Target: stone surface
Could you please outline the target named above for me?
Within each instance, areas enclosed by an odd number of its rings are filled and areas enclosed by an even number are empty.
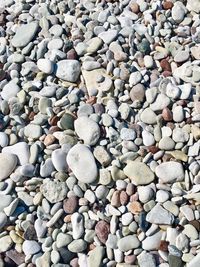
[[[61,201],[67,196],[67,192],[68,192],[67,186],[65,182],[54,181],[48,180],[47,181],[45,180],[43,184],[42,186],[41,184],[41,192],[47,200],[51,203],[55,203]]]
[[[0,181],[1,181],[9,177],[9,176],[15,168],[17,164],[17,159],[16,155],[7,153],[0,153],[0,170],[1,168],[0,177]]]
[[[98,142],[100,135],[100,129],[97,123],[91,119],[85,116],[81,116],[77,120],[76,119],[74,124],[75,130],[80,139],[82,139],[86,145],[94,145]]]
[[[151,223],[158,224],[167,224],[171,225],[172,224],[174,220],[174,216],[169,212],[163,208],[160,204],[156,204],[147,215],[146,220]]]
[[[15,47],[23,47],[27,45],[34,37],[38,29],[38,23],[34,21],[35,22],[27,23],[29,24],[20,25],[17,29],[15,34],[11,41],[11,44]]]
[[[124,252],[128,251],[132,249],[138,248],[140,244],[140,243],[137,237],[133,235],[128,235],[128,236],[121,238],[118,242],[118,246],[120,250]]]
[[[173,161],[169,162],[162,163],[156,167],[155,172],[158,178],[159,178],[165,183],[171,183],[175,181],[182,181],[184,178],[184,172],[182,164],[177,162],[171,162]]]
[[[69,166],[70,170],[71,169],[78,180],[84,183],[91,183],[95,181],[97,177],[98,171],[97,173],[97,168],[93,155],[87,146],[80,144],[78,144],[73,147],[70,150],[67,156],[67,162]]]
[[[58,62],[56,67],[56,71],[55,73],[57,77],[65,81],[71,82],[73,83],[77,82],[78,79],[81,71],[80,68],[80,63],[76,60],[62,60]]]
[[[131,161],[130,161],[124,169],[124,173],[132,180],[133,184],[138,185],[145,185],[151,183],[154,179],[154,174],[147,165],[141,162]]]

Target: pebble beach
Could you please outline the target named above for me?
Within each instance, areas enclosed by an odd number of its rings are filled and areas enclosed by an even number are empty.
[[[0,0],[0,267],[200,267],[200,0],[5,0]]]

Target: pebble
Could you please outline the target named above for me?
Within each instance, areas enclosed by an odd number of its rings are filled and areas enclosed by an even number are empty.
[[[0,181],[4,180],[9,177],[9,176],[15,168],[17,164],[17,157],[13,154],[4,153],[0,153],[0,166],[1,170],[0,177]]]
[[[59,171],[62,172],[66,171],[68,166],[67,165],[66,158],[67,154],[66,153],[61,150],[63,149],[57,149],[52,152],[52,162],[54,166],[55,169],[59,172]]]
[[[128,235],[124,237],[119,240],[117,244],[120,250],[124,252],[128,251],[132,249],[138,248],[140,244],[140,243],[138,239],[135,235]]]
[[[51,74],[54,70],[54,66],[53,62],[49,61],[51,60],[45,59],[40,58],[37,62],[37,67],[38,65],[39,70],[47,74]]]
[[[87,146],[80,144],[78,144],[71,148],[67,156],[67,162],[70,169],[71,169],[78,180],[84,183],[91,183],[95,181],[97,177],[98,173],[97,172],[97,167],[92,153]],[[87,169],[84,168],[87,166]]]
[[[49,180],[45,180],[43,184],[41,186],[41,192],[47,200],[51,203],[55,203],[61,201],[67,196],[67,192],[68,192],[67,186],[65,182],[53,181]]]
[[[30,255],[38,253],[40,250],[41,249],[40,246],[36,241],[32,240],[25,240],[23,244],[23,248],[22,246],[23,251],[25,254],[26,255]]]
[[[73,240],[68,246],[69,251],[73,252],[74,253],[80,253],[84,251],[85,249],[86,251],[87,245],[87,244],[84,240],[80,239],[76,239],[78,240]]]
[[[133,184],[138,185],[145,185],[151,183],[154,179],[155,178],[154,174],[150,169],[145,163],[139,162],[133,161],[135,162],[129,162],[125,168],[124,167],[124,172],[126,176],[127,176],[132,180]]]
[[[66,81],[74,83],[77,82],[78,79],[80,74],[80,63],[76,60],[62,60],[58,62],[56,67],[56,71],[55,73],[58,78],[63,80]]]
[[[15,97],[20,90],[20,87],[14,82],[16,81],[11,80],[13,81],[8,82],[3,88],[1,92],[1,96],[4,100],[8,101],[10,98]]]
[[[184,172],[183,167],[181,163],[175,162],[169,161],[171,162],[166,162],[162,163],[156,167],[155,172],[158,178],[161,179],[163,183],[171,183],[175,181],[182,181],[184,178]]]
[[[21,25],[17,28],[16,32],[11,41],[12,46],[17,47],[24,47],[30,43],[34,37],[37,31],[39,26],[37,22],[35,21],[33,21],[33,22]]]
[[[163,208],[160,204],[156,204],[147,215],[146,220],[151,223],[158,224],[172,224],[174,220],[174,216],[169,212]]]
[[[85,116],[81,116],[76,120],[74,124],[75,130],[80,139],[82,139],[86,145],[95,145],[98,141],[100,137],[100,129],[97,123],[91,119]]]

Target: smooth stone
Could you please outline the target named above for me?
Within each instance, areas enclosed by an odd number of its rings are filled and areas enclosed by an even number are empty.
[[[147,215],[146,218],[147,221],[151,223],[158,224],[170,225],[172,224],[174,220],[174,216],[168,211],[163,208],[160,204],[156,204],[150,211]]]
[[[145,250],[151,251],[152,250],[158,250],[160,243],[162,235],[162,231],[160,231],[152,235],[145,238],[142,242],[142,248]]]
[[[184,119],[184,111],[182,107],[180,106],[178,106],[174,108],[173,111],[173,120],[176,122],[182,122]]]
[[[78,80],[81,70],[80,69],[80,65],[79,61],[75,60],[62,60],[57,63],[57,68],[55,73],[57,77],[65,81],[71,82],[75,82],[74,83]]]
[[[39,60],[38,58],[37,65],[38,67],[40,71],[41,71],[47,74],[51,74],[54,70],[54,66],[53,62],[49,60],[44,58],[40,58]]]
[[[79,137],[80,138],[84,141],[84,144],[89,145],[95,145],[98,141],[100,137],[100,129],[98,124],[93,120],[85,116],[80,116],[74,123],[75,131]]]
[[[42,134],[42,129],[40,125],[32,124],[27,124],[29,125],[25,126],[24,131],[25,136],[29,138],[34,139],[34,140],[39,138]]]
[[[103,43],[102,39],[99,38],[99,37],[95,37],[91,39],[87,42],[88,47],[87,45],[87,53],[92,54],[96,52],[97,52],[97,50],[101,47]]]
[[[77,239],[81,238],[84,233],[84,225],[83,216],[77,212],[76,212],[71,215],[72,231],[73,239]]]
[[[162,180],[163,183],[171,183],[177,181],[182,181],[184,178],[184,170],[182,164],[178,162],[168,161],[170,162],[166,162],[162,163],[156,167],[155,172],[158,178]]]
[[[183,266],[183,262],[180,257],[175,256],[173,255],[169,255],[168,258],[169,266],[172,267],[182,267]]]
[[[199,13],[200,11],[200,4],[199,0],[188,0],[187,3],[187,5],[186,6],[189,11],[193,11],[197,13]],[[189,267],[191,267],[190,265]]]
[[[101,246],[96,246],[95,248],[88,253],[88,259],[87,261],[88,267],[101,267],[102,265],[103,258],[105,253],[105,248]]]
[[[5,207],[9,206],[12,201],[12,197],[9,195],[1,195],[0,208],[0,212],[2,212]]]
[[[200,254],[199,253],[186,265],[189,267],[199,267],[200,261]]]
[[[87,245],[86,241],[85,241],[81,239],[76,239],[78,240],[73,240],[68,246],[69,251],[73,252],[74,253],[79,253],[84,251],[85,249],[86,251]]]
[[[68,164],[67,166],[66,158],[67,154],[61,149],[57,149],[52,152],[52,157],[51,157],[53,165],[54,165],[55,169],[59,172],[66,172],[67,170]]]
[[[179,22],[183,21],[184,18],[186,13],[186,9],[182,2],[178,1],[177,0],[174,4],[174,5],[172,9],[172,16],[173,20],[177,23],[181,23]]]
[[[134,130],[133,129],[123,128],[122,128],[120,132],[120,136],[122,139],[123,140],[134,140],[136,138],[136,134]]]
[[[151,146],[155,144],[155,140],[153,134],[152,134],[149,132],[145,130],[142,132],[143,145],[144,144],[146,146]]]
[[[183,143],[188,141],[189,140],[189,136],[188,132],[185,131],[181,128],[175,128],[173,131],[172,137],[175,142],[183,142]]]
[[[1,168],[0,177],[0,181],[2,181],[7,178],[8,178],[11,173],[12,173],[15,168],[17,164],[17,159],[16,155],[7,153],[0,153],[0,170]]]
[[[134,249],[139,247],[140,243],[140,242],[137,237],[138,236],[133,235],[129,235],[127,236],[126,236],[120,239],[119,240],[117,244],[118,244],[118,248],[123,252],[130,251],[128,250]]]
[[[5,213],[4,212],[0,212],[0,229],[1,229],[6,225],[7,221],[7,217]]]
[[[27,255],[31,255],[35,254],[40,251],[41,247],[40,246],[36,241],[32,240],[25,240],[23,243],[22,248],[26,256]]]
[[[166,95],[161,93],[160,95],[159,93],[154,103],[150,104],[150,108],[154,111],[160,111],[167,107],[170,103],[170,98],[166,96]]]
[[[10,236],[8,235],[6,235],[0,238],[0,253],[6,252],[7,251],[12,247],[13,243],[13,242]]]
[[[131,179],[133,184],[138,185],[145,185],[150,183],[154,180],[155,176],[154,174],[148,166],[144,163],[143,162],[129,161],[127,165],[123,170],[126,176],[127,176]]]
[[[156,267],[156,262],[154,256],[152,254],[148,253],[145,251],[144,251],[140,254],[139,254],[138,258],[137,256],[139,266],[146,267]]]
[[[67,156],[67,162],[69,167],[72,171],[78,180],[84,183],[91,183],[95,181],[97,177],[98,173],[98,172],[96,164],[94,157],[92,153],[88,147],[82,144],[78,144],[73,147],[70,150]]]
[[[101,64],[99,62],[95,61],[84,61],[82,65],[82,68],[85,70],[90,71],[95,69],[99,69],[101,66]]]
[[[9,101],[10,98],[17,96],[17,94],[20,90],[20,87],[12,80],[6,84],[3,88],[1,92],[1,96],[4,100]]]
[[[51,203],[56,203],[62,201],[67,195],[68,190],[67,186],[65,182],[56,181],[52,181],[48,179],[49,180],[44,180],[44,181],[40,188],[41,193],[42,193],[47,200]]]
[[[2,148],[7,146],[9,143],[9,139],[7,134],[3,132],[0,132],[0,145]]]
[[[165,136],[160,140],[158,145],[161,150],[173,150],[175,148],[175,144],[174,140],[167,136]]]
[[[71,235],[67,234],[61,232],[61,233],[58,234],[56,240],[56,244],[57,248],[65,247],[66,246],[71,243],[73,239]]]
[[[29,149],[29,147],[27,143],[25,142],[19,142],[15,144],[14,145],[5,147],[2,149],[2,153],[7,153],[14,154],[18,157],[20,165],[24,165],[28,163],[29,161],[30,154]]]
[[[14,36],[11,41],[11,44],[15,47],[23,47],[30,43],[31,41],[34,37],[38,29],[38,23],[36,22],[29,22],[31,23],[21,25],[18,27]]]
[[[118,35],[118,31],[113,29],[110,29],[110,30],[102,32],[97,36],[102,39],[104,43],[109,44],[116,39],[117,35]]]
[[[180,63],[187,61],[189,57],[189,51],[181,51],[183,50],[180,51],[175,55],[174,60],[175,62]]]
[[[146,203],[151,200],[151,197],[152,199],[154,193],[152,188],[149,186],[138,186],[137,190],[139,195],[139,199],[142,203]]]
[[[54,167],[53,162],[52,164],[52,159],[50,158],[48,158],[45,162],[40,165],[40,174],[42,177],[46,177],[50,176],[53,171],[55,170]]]
[[[156,124],[157,120],[156,119],[157,117],[154,111],[150,108],[145,108],[147,109],[144,109],[140,115],[140,117],[141,121],[147,124]]]

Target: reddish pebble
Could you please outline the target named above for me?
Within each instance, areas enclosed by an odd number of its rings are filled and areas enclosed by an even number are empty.
[[[121,191],[120,194],[120,201],[121,205],[126,205],[128,203],[129,197],[128,195],[125,191]]]
[[[135,3],[131,3],[130,6],[131,11],[136,14],[140,12],[139,5],[138,4],[134,2]]]
[[[86,102],[87,103],[92,105],[96,103],[96,97],[94,96],[92,96],[88,98]]]
[[[163,7],[165,10],[172,9],[173,5],[174,4],[170,1],[166,1],[163,3]]]
[[[170,71],[171,73],[171,66],[168,60],[166,59],[162,59],[160,62],[160,64],[161,68],[165,71]]]
[[[130,264],[134,264],[136,260],[136,256],[134,255],[125,255],[125,259],[124,257],[125,263]]]
[[[126,192],[128,195],[129,196],[133,195],[135,191],[135,186],[131,183],[129,183],[126,188]]]
[[[70,266],[75,267],[79,267],[78,260],[78,258],[75,258],[70,261]]]
[[[78,206],[78,198],[76,196],[72,196],[69,198],[64,200],[63,203],[63,208],[66,213],[71,214],[75,212],[77,210]]]
[[[143,209],[142,204],[141,206],[140,202],[136,201],[134,201],[130,203],[128,207],[128,209],[131,213],[135,214],[139,214]]]
[[[121,203],[120,205],[120,191],[115,191],[112,196],[111,201],[111,205],[115,207],[120,207]]]
[[[56,126],[58,121],[59,121],[59,117],[55,116],[51,118],[50,121],[50,125],[55,126]]]
[[[162,112],[162,116],[165,121],[171,121],[173,118],[172,112],[168,109],[170,108],[165,107],[167,108],[164,108]]]
[[[71,222],[71,217],[72,215],[70,213],[68,216],[67,214],[64,218],[64,222],[67,223]]]
[[[172,76],[172,72],[170,71],[165,71],[161,74],[165,77],[167,77]]]
[[[108,235],[110,231],[110,227],[108,223],[102,220],[98,222],[97,223],[95,227],[95,232],[99,240],[104,244],[106,243],[108,236]]]
[[[70,60],[77,59],[77,54],[75,50],[73,49],[72,49],[68,51],[67,54],[67,59],[72,59]]]
[[[157,153],[159,150],[159,148],[155,146],[149,146],[148,149],[148,151],[152,153],[153,154]]]
[[[168,248],[169,242],[165,241],[166,240],[161,240],[159,248],[159,250],[163,251],[168,252]]]
[[[52,134],[49,134],[45,137],[44,142],[45,146],[49,146],[49,145],[53,144],[56,139]]]

